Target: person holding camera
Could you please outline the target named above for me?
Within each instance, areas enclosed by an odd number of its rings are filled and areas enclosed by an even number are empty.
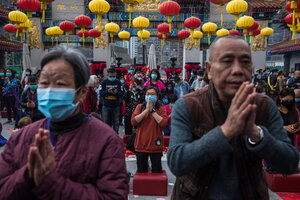
[[[123,94],[122,90],[121,89],[121,83],[116,77],[116,72],[114,68],[110,68],[107,70],[108,74],[108,78],[102,81],[101,86],[100,96],[103,97],[103,102],[102,115],[104,122],[110,126],[118,133],[119,127],[120,104],[120,99],[122,98]]]

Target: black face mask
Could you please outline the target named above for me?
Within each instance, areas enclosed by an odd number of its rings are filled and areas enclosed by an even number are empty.
[[[293,104],[293,101],[281,101],[281,104],[284,106],[288,108],[292,108]]]

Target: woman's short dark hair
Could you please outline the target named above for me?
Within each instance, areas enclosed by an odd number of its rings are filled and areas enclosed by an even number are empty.
[[[142,68],[141,67],[137,67],[135,70],[135,73],[143,71],[142,70]]]
[[[160,101],[159,100],[159,91],[157,87],[149,86],[151,87],[146,88],[145,93],[145,97],[147,92],[147,91],[152,89],[153,91],[154,89],[157,96],[157,100],[155,105],[155,109],[159,109],[161,105]],[[146,106],[147,102],[145,101],[142,106],[141,109],[142,110],[146,108]]]
[[[62,59],[68,62],[72,67],[74,71],[75,82],[76,88],[77,89],[83,86],[87,85],[91,72],[89,64],[85,56],[79,51],[71,48],[67,49],[59,47],[51,51],[47,54],[44,57],[41,62],[41,70],[48,63],[54,60]]]
[[[151,76],[153,72],[157,74],[157,79],[155,80],[160,80],[160,74],[158,70],[156,69],[152,69],[150,73],[149,74],[149,78],[152,79]]]

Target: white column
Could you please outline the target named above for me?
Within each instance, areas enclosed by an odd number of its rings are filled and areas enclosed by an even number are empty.
[[[184,67],[186,64],[187,63],[201,63],[200,58],[200,48],[194,49],[196,48],[189,49],[191,50],[184,48],[183,53],[183,81],[186,77],[186,71]]]
[[[106,62],[107,68],[103,70],[104,74],[105,75],[106,75],[106,71],[108,67],[109,69],[111,62],[111,47],[110,43],[108,43],[107,44],[107,48],[105,48],[103,49],[99,43],[98,49],[94,47],[93,52],[93,60],[96,61],[101,61]],[[107,42],[109,41],[108,38],[108,32],[105,37],[105,39]]]

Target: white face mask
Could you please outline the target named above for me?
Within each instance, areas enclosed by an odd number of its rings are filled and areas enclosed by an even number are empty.
[[[198,80],[202,80],[203,78],[204,77],[198,76],[197,75]]]

